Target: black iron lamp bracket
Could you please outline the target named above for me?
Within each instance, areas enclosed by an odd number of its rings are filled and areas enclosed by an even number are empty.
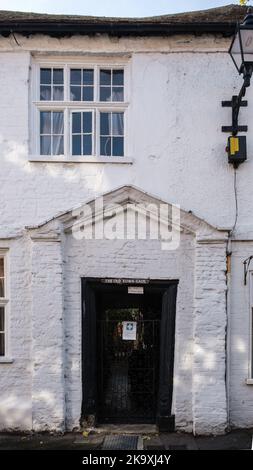
[[[242,87],[238,96],[233,96],[231,101],[222,101],[222,107],[231,107],[232,109],[232,125],[230,126],[222,126],[222,132],[230,133],[234,136],[238,134],[238,132],[247,132],[248,130],[248,126],[244,125],[238,125],[238,120],[239,112],[241,107],[247,107],[249,103],[245,100],[243,100],[244,95],[245,96],[247,85],[244,80]]]

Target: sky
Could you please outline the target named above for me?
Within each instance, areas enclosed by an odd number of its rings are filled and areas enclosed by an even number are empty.
[[[188,11],[199,10],[221,6],[233,3],[239,3],[239,1],[233,0],[145,0],[0,0],[0,10],[32,11],[35,12],[75,14],[101,16],[126,16],[130,17],[135,16],[148,16],[173,13]]]

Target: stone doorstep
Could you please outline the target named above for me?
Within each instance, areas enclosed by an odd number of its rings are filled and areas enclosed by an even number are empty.
[[[159,433],[158,429],[156,425],[140,424],[124,424],[117,425],[115,424],[105,424],[107,425],[102,425],[95,427],[88,427],[84,430],[92,434],[123,434],[154,435],[158,435]]]
[[[102,445],[105,438],[110,435],[138,435],[139,438],[138,443],[138,449],[140,450],[144,449],[149,450],[173,450],[198,449],[197,445],[193,436],[185,434],[171,433],[159,433],[157,427],[154,425],[141,424],[131,425],[128,424],[124,425],[107,424],[95,427],[85,428],[85,431],[89,434],[85,438],[81,433],[74,442],[74,444],[81,445],[93,444]]]
[[[111,425],[106,425],[88,428],[88,427],[83,431],[88,433],[87,437],[85,437],[81,434],[75,439],[74,444],[79,445],[86,445],[89,443],[91,444],[102,445],[104,440],[106,436],[111,435],[138,435],[138,441],[137,450],[143,450],[146,436],[158,436],[158,428],[154,425],[143,425],[145,424],[137,425],[117,425],[109,424]]]

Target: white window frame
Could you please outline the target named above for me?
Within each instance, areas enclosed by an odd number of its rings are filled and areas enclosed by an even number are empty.
[[[60,57],[48,58],[49,59],[34,56],[31,70],[31,116],[30,135],[31,135],[30,144],[29,161],[64,162],[72,162],[87,163],[91,162],[122,163],[132,163],[132,159],[129,155],[128,128],[129,87],[130,81],[130,68],[129,57],[120,60],[114,57],[106,59],[97,57],[92,59],[86,57],[82,58],[71,57],[67,60]],[[124,112],[124,156],[100,156],[100,111],[111,112]],[[64,155],[40,155],[40,111],[64,111]],[[72,111],[93,111],[94,119],[93,154],[90,156],[81,155],[77,156],[72,155]],[[111,70],[124,69],[124,102],[99,102],[99,79],[100,69],[109,69]],[[94,69],[94,101],[90,102],[74,101],[70,101],[70,68]],[[40,101],[40,68],[63,68],[64,78],[64,101]]]
[[[108,66],[102,67],[101,65],[98,69],[97,76],[97,101],[99,101],[101,103],[105,103],[108,105],[106,106],[116,103],[124,103],[125,101],[126,84],[125,79],[125,68],[123,67],[112,67],[107,65]],[[123,68],[124,72],[124,79],[123,92],[124,100],[122,101],[100,101],[100,76],[100,70],[107,70],[111,71],[116,70],[120,70]],[[110,88],[111,92],[111,98],[112,96],[112,91],[113,87],[112,83],[112,79],[113,73],[111,76],[111,82],[110,86],[102,85],[103,86]]]
[[[67,78],[66,82],[67,84],[67,88],[66,92],[67,100],[72,102],[73,103],[82,103],[86,104],[91,103],[91,106],[94,102],[95,101],[97,101],[97,89],[96,91],[97,85],[97,80],[95,67],[94,65],[90,67],[85,65],[83,66],[76,66],[70,65],[72,66],[67,66]],[[80,70],[87,69],[93,69],[94,75],[93,74],[94,79],[93,86],[93,101],[87,101],[88,102],[80,101],[71,101],[70,98],[70,87],[71,89],[70,77],[71,69],[82,69]]]
[[[51,69],[51,74],[52,74],[50,86],[51,90],[51,100],[45,101],[47,100],[40,100],[40,85],[41,87],[40,79],[40,75],[38,79],[39,81],[39,86],[37,99],[38,101],[54,102],[57,100],[53,100],[53,87],[58,85],[54,85],[52,79],[53,81],[53,69],[62,69],[62,67],[60,66],[48,66],[46,67],[40,67],[39,70],[39,75],[40,73],[40,69],[42,68],[46,68]],[[65,79],[64,72],[64,67],[63,70],[63,85],[60,86],[63,86],[63,100],[60,100],[60,102],[63,102],[65,98],[64,91],[64,83]],[[45,86],[47,85],[45,84],[41,84]]]
[[[104,108],[99,110],[98,118],[97,120],[98,124],[97,128],[98,127],[96,134],[97,136],[97,140],[98,152],[100,155],[100,118],[101,112],[110,112],[108,113],[115,112],[123,112],[124,114],[124,132],[123,136],[124,140],[124,154],[125,156],[127,148],[126,145],[126,130],[127,112],[122,109],[118,108],[116,109],[118,110],[112,110],[111,107],[107,107],[109,108]],[[108,157],[105,158],[118,158],[116,157],[118,156],[110,156]],[[123,157],[118,157],[119,158],[124,158],[124,155]]]
[[[58,112],[63,112],[63,145],[65,149],[65,133],[66,135],[65,128],[65,113],[64,109],[57,109],[53,108],[55,109],[44,109],[39,111],[38,116],[38,139],[37,146],[39,154],[40,152],[40,137],[47,134],[41,134],[40,131],[40,113],[41,111],[46,112],[51,112],[49,113]],[[47,135],[52,139],[55,134],[51,133]],[[53,157],[55,156],[52,152],[49,156],[48,154],[47,157]],[[51,120],[51,132],[52,130],[53,120],[52,122]],[[52,150],[52,143],[51,145],[51,152]]]
[[[93,109],[89,109],[85,108],[85,109],[78,108],[78,109],[75,108],[70,110],[70,124],[69,129],[70,149],[70,153],[72,156],[72,119],[73,113],[77,112],[81,113],[86,112],[91,112],[92,114],[92,130],[93,128],[92,137],[92,151],[91,156],[95,156],[96,154],[96,141],[95,136],[96,132],[95,123],[95,110]],[[86,156],[88,155],[78,155],[78,157],[82,156],[84,158],[88,157]]]
[[[4,297],[0,297],[0,307],[4,307],[4,327],[5,349],[5,354],[2,356],[0,356],[0,362],[13,362],[9,358],[10,351],[9,328],[10,324],[9,311],[10,298],[9,297],[9,270],[8,249],[0,249],[0,258],[4,258]]]

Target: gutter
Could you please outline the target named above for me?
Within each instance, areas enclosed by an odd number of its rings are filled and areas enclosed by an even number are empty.
[[[0,34],[7,37],[13,33],[18,33],[27,36],[34,34],[45,34],[58,37],[77,34],[82,35],[106,34],[112,36],[168,36],[178,34],[215,34],[219,33],[229,37],[234,34],[236,23],[232,22],[188,23],[167,23],[135,21],[131,22],[91,22],[71,21],[67,22],[61,21],[55,22],[51,21],[36,21],[21,21],[17,22],[9,21],[4,21],[0,22]]]

